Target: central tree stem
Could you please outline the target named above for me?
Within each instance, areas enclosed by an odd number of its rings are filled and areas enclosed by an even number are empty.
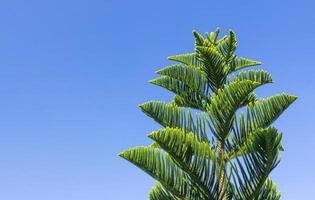
[[[222,197],[222,200],[227,200],[228,198],[226,190],[227,189],[225,183],[225,178],[226,174],[225,170],[226,166],[225,153],[224,147],[225,149],[225,141],[224,139],[220,141],[219,140],[218,149],[218,156],[220,163],[220,171],[218,179],[219,183],[219,197]]]

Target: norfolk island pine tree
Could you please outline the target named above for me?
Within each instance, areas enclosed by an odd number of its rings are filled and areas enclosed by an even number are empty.
[[[296,96],[285,94],[277,94],[264,99],[258,98],[253,91],[259,87],[272,82],[272,76],[265,70],[246,70],[252,66],[260,65],[260,62],[237,56],[235,52],[237,45],[235,33],[230,29],[229,34],[219,39],[219,27],[215,32],[207,33],[203,36],[194,30],[195,48],[193,53],[172,56],[168,59],[177,62],[156,72],[161,76],[149,82],[175,93],[174,99],[168,103],[160,101],[150,101],[140,105],[142,111],[163,127],[147,136],[154,141],[151,145],[132,148],[121,153],[119,155],[132,163],[154,178],[157,182],[148,195],[150,200],[278,200],[281,196],[268,174],[281,162],[279,154],[283,149],[281,143],[282,134],[271,124],[296,100]]]

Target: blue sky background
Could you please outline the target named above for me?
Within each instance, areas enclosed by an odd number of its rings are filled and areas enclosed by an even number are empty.
[[[0,186],[0,199],[11,200],[132,200],[147,199],[147,194],[154,181],[140,170],[117,156],[119,152],[133,146],[150,144],[145,135],[160,127],[140,112],[137,105],[148,100],[169,100],[171,94],[146,82],[155,77],[154,71],[171,63],[166,60],[167,56],[193,51],[192,28],[203,32],[214,30],[216,26],[220,26],[223,34],[230,28],[235,29],[239,43],[237,54],[262,61],[262,68],[271,72],[276,83],[257,90],[261,97],[285,91],[297,95],[300,99],[275,123],[284,134],[283,142],[285,149],[282,162],[272,175],[282,193],[284,200],[313,199],[315,195],[314,184],[315,174],[313,169],[315,164],[314,147],[315,139],[314,130],[315,119],[314,98],[315,14],[314,10],[315,4],[311,1],[281,1],[277,0],[255,1],[165,1],[144,1],[94,0],[88,1],[68,0],[41,1],[37,0],[2,0],[0,4]]]

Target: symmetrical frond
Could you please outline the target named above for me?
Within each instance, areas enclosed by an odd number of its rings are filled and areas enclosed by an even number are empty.
[[[261,65],[261,62],[256,61],[241,57],[239,57],[235,56],[232,60],[230,65],[231,69],[231,71],[237,71],[247,67]]]
[[[237,45],[237,42],[235,34],[231,29],[230,32],[229,36],[222,38],[223,39],[219,41],[218,40],[217,47],[221,53],[225,58],[226,65],[227,64],[231,63],[230,62],[234,57],[234,53],[236,49]]]
[[[199,142],[199,141],[195,134],[186,133],[179,129],[166,128],[150,134],[149,137],[159,144],[161,148],[165,150],[174,160],[182,170],[186,172],[196,187],[198,187],[205,197],[210,200],[215,199],[216,187],[215,183],[216,177],[216,156],[215,151],[212,150],[207,142]]]
[[[296,99],[296,96],[285,94],[278,94],[262,100],[251,103],[247,106],[246,112],[246,116],[242,113],[240,116],[239,121],[234,122],[233,132],[235,137],[230,151],[227,155],[228,158],[232,158],[239,155],[241,149],[246,149],[246,144],[251,143],[252,138],[256,136],[254,133],[256,129],[269,127]]]
[[[200,140],[204,141],[208,141],[206,130],[206,125],[205,114],[201,113],[197,114],[198,115],[193,116],[191,110],[176,106],[177,105],[168,104],[158,101],[150,101],[139,106],[145,114],[146,114],[164,127],[180,128],[186,132],[193,132],[198,136]]]
[[[208,112],[210,117],[212,130],[213,134],[220,140],[224,140],[229,132],[233,123],[234,115],[237,109],[243,106],[244,102],[249,94],[257,87],[262,84],[258,83],[260,82],[255,82],[247,80],[242,81],[237,81],[232,83],[228,85],[223,89],[219,89],[217,93],[212,97],[210,105],[208,108]]]
[[[264,84],[268,83],[272,83],[272,78],[270,74],[266,71],[262,70],[248,70],[250,71],[245,71],[240,73],[236,76],[231,78],[230,82],[236,81],[249,80],[256,82],[258,82]]]
[[[189,54],[184,54],[172,56],[168,57],[169,61],[170,60],[176,61],[191,67],[200,68],[201,66],[201,65],[200,61],[196,58],[196,54],[194,53],[187,53]]]
[[[198,59],[202,62],[202,66],[201,69],[205,72],[210,88],[215,92],[224,85],[228,73],[227,72],[225,66],[225,59],[215,46],[197,46],[196,49],[197,55],[196,55]]]
[[[184,172],[174,163],[172,159],[167,153],[163,152],[156,148],[144,147],[136,147],[123,152],[120,156],[129,161],[141,169],[160,182],[163,186],[166,189],[173,195],[181,199],[194,199],[199,200],[203,199],[201,195],[197,189],[193,188],[189,179],[188,175]]]
[[[276,129],[272,128],[268,128],[266,129],[259,129],[255,135],[252,143],[248,144],[248,148],[251,149],[249,154],[246,154],[241,157],[236,159],[236,163],[232,163],[232,172],[233,180],[235,187],[236,200],[254,200],[258,198],[260,194],[261,189],[267,179],[270,172],[276,167],[280,160],[278,155],[281,145],[280,143],[282,135],[278,133]]]
[[[152,83],[173,92],[178,96],[182,98],[186,105],[187,106],[198,109],[203,110],[207,104],[209,88],[208,87],[205,76],[198,68],[189,67],[185,65],[174,65],[167,67],[156,72],[164,76],[158,78],[150,81]]]
[[[174,65],[158,70],[157,73],[158,74],[164,75],[182,82],[188,85],[194,90],[198,92],[201,96],[206,97],[207,97],[206,91],[208,86],[206,80],[205,74],[199,69],[198,68],[190,67],[180,64],[176,64],[178,65]]]
[[[297,98],[298,97],[286,94],[278,94],[280,95],[275,95],[262,100],[258,102],[253,103],[248,106],[248,117],[249,115],[248,121],[252,120],[251,121],[252,128],[253,127],[265,127],[269,125],[277,119],[288,106],[292,104]]]

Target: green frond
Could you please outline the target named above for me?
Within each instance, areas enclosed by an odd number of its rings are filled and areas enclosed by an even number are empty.
[[[119,156],[125,159],[132,163],[161,183],[164,188],[173,195],[181,199],[192,199],[201,200],[202,196],[190,185],[190,181],[188,177],[173,161],[168,154],[163,152],[156,148],[144,147],[136,147],[122,152]]]
[[[233,73],[233,71],[237,71],[247,67],[261,65],[261,62],[252,60],[246,58],[240,57],[235,56],[232,60],[230,64],[230,69]]]
[[[267,71],[263,70],[248,70],[250,71],[245,71],[241,72],[234,77],[231,78],[230,82],[236,81],[249,80],[256,82],[263,83],[261,84],[272,83],[273,81],[271,76]]]
[[[174,160],[181,169],[183,170],[202,192],[204,196],[208,199],[215,199],[215,194],[217,190],[215,183],[216,177],[216,152],[212,150],[207,142],[199,142],[199,141],[195,134],[190,133],[186,133],[179,129],[169,128],[165,128],[150,134],[149,137],[159,144]]]
[[[265,127],[269,125],[275,121],[289,105],[291,105],[297,98],[296,96],[285,94],[278,94],[261,100],[257,102],[252,103],[248,105],[248,111],[247,109],[248,115],[248,121],[251,121],[251,126],[254,127]]]
[[[168,57],[169,60],[171,60],[179,62],[188,66],[196,68],[200,68],[201,66],[201,64],[196,57],[195,53],[187,53],[189,54],[184,54],[172,56]]]
[[[262,189],[271,171],[276,167],[280,160],[279,155],[279,148],[282,136],[282,135],[278,133],[276,129],[272,128],[268,128],[266,129],[259,129],[260,133],[255,135],[254,142],[248,145],[251,150],[249,154],[244,154],[241,158],[237,158],[235,163],[232,163],[232,174],[233,180],[235,187],[236,200],[255,200],[259,197],[261,189]]]
[[[155,73],[167,76],[182,82],[188,85],[192,88],[197,91],[201,94],[205,96],[207,96],[206,92],[207,86],[207,81],[205,75],[200,69],[196,68],[194,68],[179,64],[175,65],[173,65],[159,70]]]
[[[190,132],[194,130],[195,125],[193,121],[193,116],[191,111],[189,110],[187,111],[183,108],[171,105],[161,101],[150,101],[140,105],[141,110],[147,115],[153,119],[164,127],[169,127],[180,128],[188,132]]]
[[[196,31],[194,29],[193,34],[195,38],[195,47],[199,46],[210,47],[215,47],[215,43],[214,43],[210,40],[208,40],[205,38],[200,34]]]
[[[261,83],[255,82],[248,80],[238,81],[232,83],[228,85],[223,89],[219,89],[216,95],[211,98],[210,104],[208,108],[208,112],[211,122],[211,126],[212,131],[219,140],[224,140],[229,132],[233,123],[234,115],[238,108],[242,107],[249,94],[256,88],[261,85]]]
[[[179,128],[186,132],[192,132],[196,134],[201,141],[209,141],[207,136],[206,129],[206,115],[201,113],[193,116],[191,110],[182,108],[171,104],[167,104],[163,102],[157,101],[150,101],[140,105],[140,107],[144,113],[153,119],[164,127]]]
[[[168,191],[158,182],[157,182],[155,186],[153,186],[149,194],[149,200],[181,200]]]
[[[244,149],[251,140],[253,136],[256,129],[265,128],[269,127],[296,99],[298,97],[292,95],[284,94],[278,94],[249,104],[246,109],[246,118],[242,112],[238,121],[235,121],[233,129],[233,134],[234,138],[233,139],[232,146],[227,155],[228,158],[232,158],[236,157],[240,155],[240,149]]]
[[[226,38],[229,36],[227,35],[225,35],[216,41],[216,45],[217,45],[223,41],[227,39]]]
[[[173,92],[179,96],[183,98],[186,103],[186,105],[195,108],[203,110],[203,108],[207,102],[209,94],[210,88],[208,87],[206,78],[202,71],[198,69],[178,64],[180,65],[173,65],[162,69],[157,71],[157,73],[165,76],[149,81],[152,83],[167,89],[168,90]]]
[[[250,71],[245,71],[241,72],[235,76],[230,77],[228,83],[233,83],[231,82],[238,81],[249,80],[255,82],[257,82],[263,84],[272,83],[272,78],[270,74],[266,71],[262,70],[248,70]],[[252,103],[256,101],[258,101],[258,99],[255,93],[253,93],[253,92],[249,94],[243,105],[245,106],[250,103]]]
[[[192,32],[195,38],[195,46],[199,46],[204,45],[205,40],[203,36],[196,31],[194,29],[193,32]]]
[[[279,200],[281,196],[281,193],[279,192],[277,192],[276,185],[269,179],[267,179],[261,190],[258,198],[256,199],[267,200]]]
[[[228,64],[229,64],[232,59],[233,59],[235,50],[236,50],[237,44],[237,40],[235,34],[231,29],[229,35],[229,36],[222,38],[217,44],[217,48],[220,52],[225,58],[225,63]]]
[[[164,76],[157,78],[150,81],[150,83],[151,83],[164,88],[174,93],[183,98],[189,107],[195,108],[197,109],[204,110],[204,108],[206,104],[207,99],[204,95],[202,91],[199,91],[195,90],[188,85],[182,82],[167,76]]]
[[[202,71],[206,74],[208,82],[209,85],[211,89],[215,92],[224,85],[225,81],[226,81],[227,73],[225,66],[225,59],[220,53],[215,46],[212,47],[198,46],[196,48],[196,55],[198,59],[202,64]]]

